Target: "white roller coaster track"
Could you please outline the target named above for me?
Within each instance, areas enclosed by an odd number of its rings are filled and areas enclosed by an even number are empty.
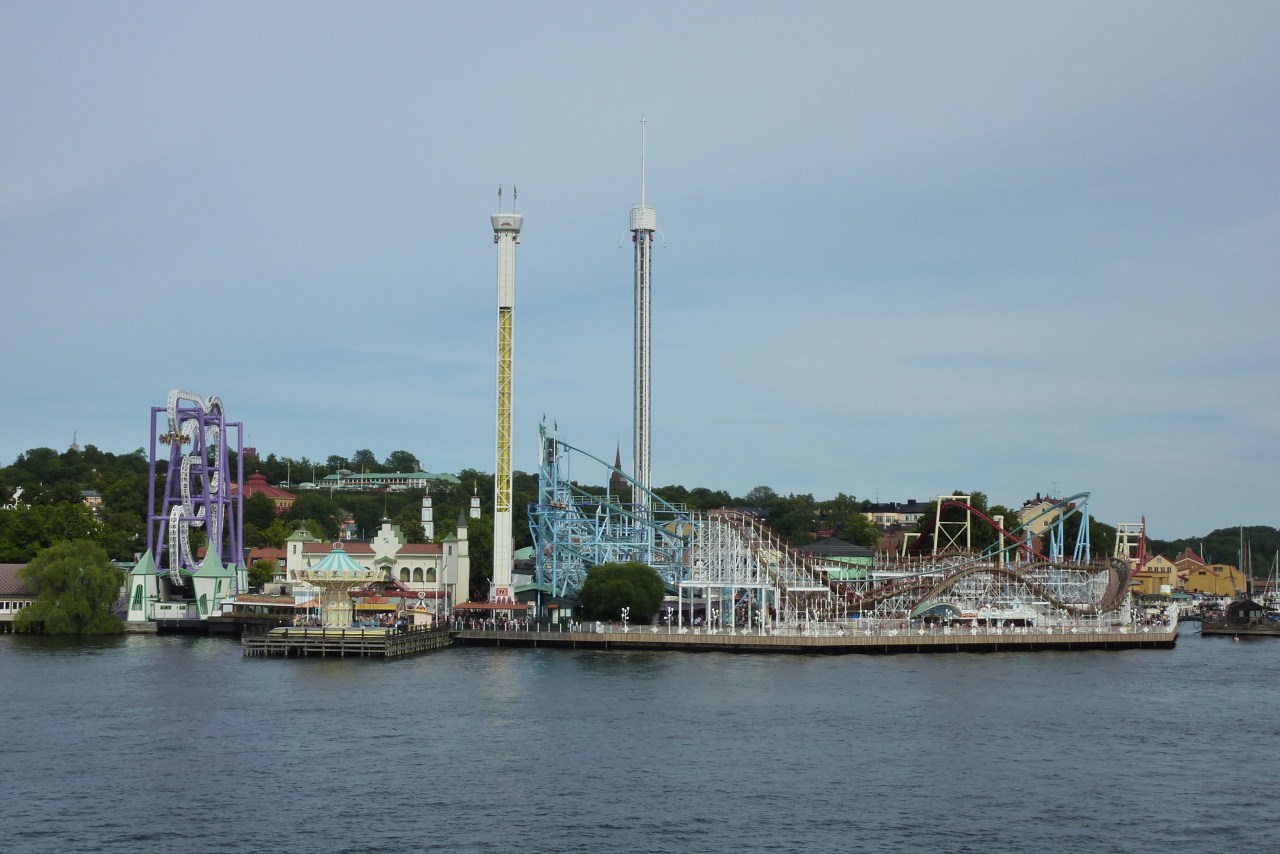
[[[190,540],[190,527],[204,527],[207,512],[209,548],[217,548],[221,531],[221,516],[217,499],[221,485],[220,468],[220,430],[216,424],[206,424],[201,443],[196,442],[199,420],[192,417],[180,418],[178,404],[181,399],[195,403],[204,415],[221,416],[223,411],[221,399],[215,395],[206,399],[186,391],[176,389],[169,392],[167,403],[168,433],[163,440],[179,443],[179,447],[190,447],[182,456],[179,486],[180,503],[173,506],[170,512],[168,539],[171,582],[183,584],[180,568],[183,564],[193,569],[197,566]],[[191,467],[201,465],[203,502],[197,510],[193,503]]]

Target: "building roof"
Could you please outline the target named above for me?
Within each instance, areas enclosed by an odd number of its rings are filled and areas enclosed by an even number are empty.
[[[17,572],[27,564],[15,564],[5,563],[0,565],[0,595],[9,596],[36,596],[36,591],[18,577]]]
[[[861,557],[874,558],[874,551],[863,546],[857,545],[835,537],[828,537],[802,547],[797,551],[820,556],[839,557]]]
[[[340,544],[335,545],[326,557],[312,567],[301,571],[305,579],[314,583],[319,580],[326,579],[335,581],[348,579],[353,580],[369,580],[371,571],[354,560],[345,552]]]
[[[263,494],[274,500],[293,500],[296,496],[292,493],[269,484],[264,475],[259,472],[255,472],[246,479],[244,486],[244,494],[246,498],[251,497],[256,494]],[[232,484],[231,491],[235,493],[238,485]]]
[[[400,556],[425,555],[434,555],[441,554],[443,550],[442,543],[406,543],[401,545],[396,554]],[[368,542],[350,540],[341,542],[341,547],[346,553],[351,555],[372,556],[375,552]],[[305,542],[302,547],[302,554],[308,556],[319,554],[327,554],[332,550],[333,544],[318,542]]]
[[[419,471],[410,473],[354,473],[345,475],[335,474],[326,475],[323,479],[324,485],[336,485],[342,483],[365,484],[372,484],[388,482],[426,483],[428,481],[437,481],[451,483],[460,483],[457,477],[451,474]]]
[[[1175,559],[1174,563],[1181,563],[1189,560],[1202,565],[1205,563],[1198,554],[1189,547],[1184,550],[1184,552]]]
[[[863,512],[912,514],[922,514],[928,510],[928,503],[921,503],[914,499],[908,499],[908,501],[901,503],[894,502],[872,503],[866,506]]]

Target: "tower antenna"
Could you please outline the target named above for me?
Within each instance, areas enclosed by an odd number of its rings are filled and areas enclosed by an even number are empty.
[[[645,128],[646,120],[643,114],[640,121],[641,133],[641,207],[644,207],[646,203],[646,161]]]

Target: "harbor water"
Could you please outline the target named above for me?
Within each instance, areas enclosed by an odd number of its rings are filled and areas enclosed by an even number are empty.
[[[224,639],[132,636],[90,642],[0,635],[4,736],[0,741],[0,804],[9,852],[604,851],[996,851],[1273,850],[1277,791],[1273,758],[1280,750],[1280,641],[1201,638],[1189,624],[1174,650],[867,656],[796,656],[457,648],[397,661],[245,659],[238,643]]]

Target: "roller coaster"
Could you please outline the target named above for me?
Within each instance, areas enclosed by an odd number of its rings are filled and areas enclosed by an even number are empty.
[[[243,565],[242,514],[242,472],[239,452],[233,472],[228,451],[228,440],[241,437],[241,424],[227,422],[220,397],[203,398],[189,391],[171,390],[165,407],[152,407],[152,449],[149,464],[149,492],[147,550],[155,559],[158,573],[165,576],[173,592],[191,589],[191,577],[201,571],[201,563],[196,554],[200,545],[205,547],[206,557],[215,556],[224,567]]]
[[[540,425],[540,448],[538,502],[529,508],[529,522],[535,548],[535,561],[538,584],[557,597],[577,593],[590,567],[601,563],[640,562],[655,567],[670,588],[686,578],[688,569],[689,515],[686,507],[667,502],[603,460],[574,447],[547,431],[545,422]],[[574,456],[585,457],[596,473],[603,473],[606,485],[602,490],[582,485],[573,479]],[[620,477],[626,484],[625,495],[612,491],[610,484]],[[648,502],[634,500],[637,495],[648,497]]]
[[[656,568],[676,600],[668,619],[693,619],[695,606],[706,621],[716,620],[729,630],[735,626],[840,623],[852,619],[913,620],[996,625],[1058,624],[1127,619],[1126,599],[1135,562],[1130,551],[1133,538],[1122,539],[1114,556],[1096,561],[1091,554],[1087,492],[1044,503],[1013,529],[970,505],[969,496],[942,496],[933,516],[901,554],[878,554],[874,565],[859,579],[835,578],[830,572],[840,564],[792,548],[753,513],[730,509],[693,511],[648,492],[648,504],[630,501],[636,482],[612,465],[548,433],[544,424],[540,429],[539,495],[528,511],[536,556],[536,583],[556,596],[574,595],[593,564],[638,560]],[[574,459],[586,457],[587,482],[626,482],[628,495],[574,481]],[[973,542],[994,537],[994,543],[978,549]]]

